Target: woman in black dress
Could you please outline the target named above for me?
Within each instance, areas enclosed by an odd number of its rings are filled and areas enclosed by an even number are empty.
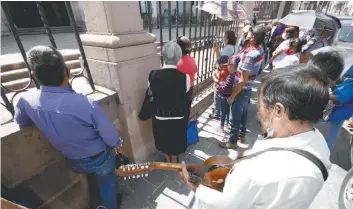
[[[176,42],[168,42],[163,46],[162,50],[164,65],[161,70],[152,71],[149,76],[149,84],[153,97],[154,115],[152,119],[152,125],[156,148],[165,154],[167,162],[177,162],[177,155],[185,152],[187,148],[187,133],[189,114],[189,103],[186,95],[190,88],[190,77],[182,72],[178,71],[176,67],[182,55],[182,50]]]

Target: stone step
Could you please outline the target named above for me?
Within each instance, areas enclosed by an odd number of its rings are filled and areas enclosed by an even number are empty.
[[[23,69],[9,70],[11,71],[2,72],[0,73],[1,77],[1,82],[3,83],[16,80],[25,78],[29,78],[29,73],[27,68],[21,68]],[[72,71],[74,71],[71,73],[78,73],[77,69],[80,69],[79,63],[76,62],[80,60],[72,60],[66,62],[67,67]]]
[[[17,80],[12,80],[4,82],[3,79],[3,74],[1,74],[2,85],[12,90],[18,90],[23,88],[27,86],[30,80],[28,76],[26,74],[22,74],[26,76],[25,78],[15,79]],[[71,68],[69,67],[71,74],[71,75],[79,73],[82,69],[80,66],[75,65],[71,64],[73,65],[68,65],[72,67]],[[33,81],[30,86],[31,87],[35,87],[35,85]],[[5,89],[5,93],[9,93],[9,91]],[[73,60],[76,61],[71,63],[75,63],[78,61],[79,64],[79,61]],[[25,69],[26,71],[28,70],[26,69]],[[5,72],[8,73],[10,72]]]
[[[61,208],[76,209],[82,209],[87,207],[88,203],[88,190],[87,183],[84,179],[82,175],[77,174],[67,167],[64,158],[47,167],[41,174],[35,176],[29,180],[25,183],[28,188],[36,194],[38,198],[43,204],[37,208],[60,208],[57,206],[61,206],[65,205],[66,206]],[[69,196],[71,201],[62,201],[68,198]],[[74,193],[81,192],[73,198]],[[87,191],[87,193],[83,192],[81,191]]]
[[[12,70],[27,68],[26,67],[22,57],[20,53],[16,53],[18,54],[11,54],[1,55],[0,60],[1,73],[2,72],[6,72]],[[80,56],[80,53],[78,49],[74,49],[76,50],[59,50],[62,54],[64,58],[65,61],[76,60],[78,60]]]

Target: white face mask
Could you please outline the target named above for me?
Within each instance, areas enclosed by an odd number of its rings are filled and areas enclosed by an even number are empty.
[[[282,33],[282,39],[286,40],[287,38],[286,33]]]

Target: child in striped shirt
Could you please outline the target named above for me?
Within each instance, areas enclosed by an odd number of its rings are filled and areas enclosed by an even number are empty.
[[[227,65],[229,74],[226,80],[222,82],[221,81],[218,87],[217,86],[217,91],[219,102],[221,107],[221,111],[220,126],[217,130],[222,133],[224,132],[224,127],[226,119],[228,124],[229,124],[229,122],[230,106],[227,101],[230,96],[231,96],[233,89],[234,81],[236,77],[239,77],[238,73],[237,75],[237,70],[238,64],[240,61],[240,57],[241,56],[237,55],[229,59]]]

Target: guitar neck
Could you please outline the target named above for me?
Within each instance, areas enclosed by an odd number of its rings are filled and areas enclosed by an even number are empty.
[[[152,167],[151,165],[151,169],[156,170],[165,170],[176,171],[180,171],[182,167],[181,168],[181,164],[177,163],[168,163],[160,162],[158,163],[154,163]],[[186,164],[186,168],[189,170],[190,169],[197,169],[201,167],[201,165],[195,164]]]

